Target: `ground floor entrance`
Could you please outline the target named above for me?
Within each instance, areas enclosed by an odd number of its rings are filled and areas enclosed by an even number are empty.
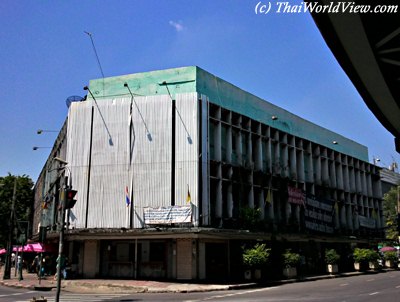
[[[240,280],[244,278],[245,267],[242,262],[243,249],[253,246],[258,243],[265,243],[271,250],[269,263],[263,267],[263,279],[277,279],[282,277],[283,266],[282,255],[288,249],[301,254],[301,262],[297,270],[302,274],[308,275],[325,273],[326,267],[324,259],[325,249],[334,248],[341,256],[340,271],[348,271],[352,269],[351,255],[353,244],[349,242],[332,242],[312,240],[281,240],[274,238],[253,238],[245,236],[213,236],[206,234],[187,233],[180,235],[175,234],[155,236],[148,238],[139,237],[135,238],[124,237],[96,236],[99,238],[68,238],[65,245],[66,253],[70,260],[73,275],[85,278],[146,279],[160,280],[164,279],[175,280],[209,280],[222,282],[232,280]]]

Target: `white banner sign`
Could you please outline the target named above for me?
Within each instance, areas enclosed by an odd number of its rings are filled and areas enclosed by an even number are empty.
[[[144,209],[144,220],[145,224],[162,224],[185,223],[190,223],[192,220],[192,213],[191,206],[171,206],[167,207],[152,208],[148,207]]]

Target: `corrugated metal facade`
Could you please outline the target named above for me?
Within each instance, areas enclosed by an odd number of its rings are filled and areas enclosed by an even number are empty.
[[[79,192],[76,197],[79,201],[74,208],[70,217],[71,226],[77,228],[117,228],[133,226],[137,228],[143,227],[143,211],[145,207],[158,207],[171,205],[171,99],[169,95],[141,97],[105,98],[95,102],[91,99],[85,102],[72,103],[69,111],[67,159],[72,178],[73,187]],[[197,208],[198,149],[197,124],[197,93],[176,95],[176,188],[175,195],[176,205],[187,205],[186,200],[189,189],[192,205]],[[133,209],[126,206],[126,188],[127,186]]]

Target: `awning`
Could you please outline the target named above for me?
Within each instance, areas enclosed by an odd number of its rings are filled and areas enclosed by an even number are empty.
[[[28,252],[38,253],[47,252],[51,253],[56,251],[56,249],[51,245],[39,243],[31,243],[22,247],[20,246],[14,246],[13,248],[13,252]],[[0,255],[5,254],[7,253],[6,249],[0,249]]]
[[[40,243],[29,243],[31,244],[27,244],[24,246],[23,247],[19,246],[17,250],[14,246],[13,252],[14,251],[23,252],[32,252],[36,253],[49,252],[55,252],[55,248],[51,245]]]

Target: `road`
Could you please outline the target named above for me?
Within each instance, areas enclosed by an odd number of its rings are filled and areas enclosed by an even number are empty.
[[[370,302],[374,301],[396,302],[400,301],[400,271],[391,271],[385,273],[360,275],[351,277],[292,283],[276,286],[237,290],[208,292],[186,293],[172,293],[154,294],[150,293],[140,294],[79,294],[64,292],[61,293],[61,301],[70,302],[78,301],[83,302],[98,302],[102,301],[123,302],[151,301],[156,302],[166,301],[189,302],[205,302],[248,301],[257,302],[261,301],[272,302],[291,302],[295,301],[326,302]],[[9,302],[28,302],[33,296],[38,297],[42,295],[46,297],[48,302],[54,302],[55,292],[35,292],[19,289],[0,287],[0,301]]]
[[[47,299],[47,302],[55,302],[55,291],[49,292],[44,292],[28,290],[21,289],[11,288],[0,286],[0,302],[29,302],[34,296],[37,300],[42,296]],[[60,301],[67,302],[73,302],[77,301],[84,302],[118,301],[118,302],[122,301],[126,302],[135,301],[139,301],[131,297],[130,299],[127,294],[120,294],[116,293],[108,294],[86,294],[76,293],[62,292],[61,294]]]

